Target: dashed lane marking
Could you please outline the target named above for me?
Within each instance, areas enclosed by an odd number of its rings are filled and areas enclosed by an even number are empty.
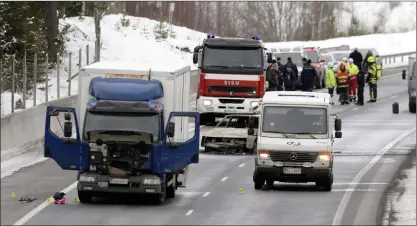
[[[244,163],[243,163],[238,166],[238,167],[242,167],[246,164]]]
[[[228,179],[228,177],[225,177],[220,180],[223,181],[224,181]]]
[[[354,108],[351,110],[355,111],[359,109],[358,108]]]
[[[190,210],[184,215],[188,216],[192,214],[194,210]]]
[[[210,193],[211,192],[207,192],[203,194],[203,197],[207,197]]]

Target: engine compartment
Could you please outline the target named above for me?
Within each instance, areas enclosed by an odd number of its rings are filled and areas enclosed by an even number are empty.
[[[143,172],[150,171],[143,166],[150,160],[153,148],[152,141],[152,134],[143,133],[128,135],[124,134],[120,134],[113,134],[92,133],[89,137],[89,144],[90,150],[89,154],[90,164],[90,172],[96,172],[102,175],[108,175],[117,178],[124,178],[138,175]]]

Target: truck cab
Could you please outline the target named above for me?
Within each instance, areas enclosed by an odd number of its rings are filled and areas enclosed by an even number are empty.
[[[275,181],[294,183],[299,183],[316,182],[317,186],[322,187],[327,191],[331,190],[333,182],[333,148],[334,138],[342,138],[341,125],[341,120],[337,116],[330,113],[332,105],[329,94],[313,92],[276,91],[278,92],[267,92],[264,96],[259,106],[256,110],[260,116],[258,128],[251,128],[247,129],[250,136],[257,129],[257,133],[255,165],[253,176],[254,185],[255,189],[261,189],[265,183],[269,186],[273,185]]]
[[[409,56],[408,75],[407,77],[405,69],[402,74],[402,79],[407,79],[408,81],[408,86],[409,102],[408,104],[410,113],[416,113],[416,102],[417,82],[417,74],[416,59],[416,55],[414,54],[410,56]]]
[[[265,70],[272,61],[272,53],[265,48],[263,42],[256,36],[251,39],[231,38],[217,38],[211,35],[206,38],[201,45],[194,48],[193,64],[198,64],[200,80],[198,85],[197,104],[197,110],[200,114],[202,124],[210,123],[214,122],[216,117],[222,117],[228,114],[241,113],[250,113],[253,108],[257,104],[264,94],[266,89],[265,84]]]
[[[56,106],[48,106],[46,115],[44,153],[45,157],[52,158],[62,169],[78,171],[78,196],[81,202],[91,202],[94,196],[105,196],[112,193],[143,194],[153,196],[156,203],[161,204],[165,202],[165,198],[174,198],[177,187],[185,186],[188,165],[199,162],[199,113],[190,111],[190,88],[189,84],[191,72],[190,66],[175,72],[169,72],[142,70],[134,65],[115,64],[100,62],[84,67],[80,74],[77,109],[68,107]],[[62,129],[62,134],[54,133],[58,124]]]

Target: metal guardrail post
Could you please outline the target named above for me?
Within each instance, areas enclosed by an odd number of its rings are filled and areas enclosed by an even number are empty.
[[[57,62],[56,66],[57,74],[57,99],[61,98],[60,97],[60,73],[61,69],[60,64],[60,55],[58,52],[57,57]]]
[[[34,84],[34,88],[32,89],[34,89],[33,100],[33,106],[36,106],[37,92],[37,62],[38,56],[37,58],[37,53],[35,53],[34,56],[34,65],[33,72],[34,82],[33,80]]]
[[[71,96],[71,79],[72,63],[72,52],[70,52],[69,55],[69,65],[68,80],[68,96]]]
[[[26,109],[26,101],[27,85],[27,64],[26,51],[25,51],[23,59],[23,92],[22,96],[23,102],[22,101],[23,105],[23,109]]]
[[[89,48],[90,50],[89,44],[87,44],[86,49],[86,65],[89,65]]]
[[[78,76],[80,74],[82,66],[82,50],[80,47],[79,52],[79,65],[78,70],[79,68],[78,72]]]
[[[3,93],[3,63],[4,62],[0,61],[0,93]]]
[[[13,55],[12,60],[12,71],[11,69],[12,77],[11,79],[12,81],[11,94],[12,92],[11,99],[11,111],[13,114],[14,110],[14,102],[15,86],[15,58]]]
[[[48,82],[49,84],[48,67],[49,61],[48,56],[49,58],[48,54],[46,54],[45,59],[45,103],[48,102],[48,97],[49,93],[48,90],[49,86]]]

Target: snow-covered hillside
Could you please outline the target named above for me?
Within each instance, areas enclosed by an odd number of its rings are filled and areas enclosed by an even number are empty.
[[[101,61],[120,61],[133,62],[145,68],[153,68],[153,70],[165,70],[174,71],[184,66],[191,65],[193,69],[195,67],[192,63],[192,53],[179,50],[182,48],[187,48],[191,50],[205,38],[206,34],[188,29],[184,27],[172,26],[172,30],[175,32],[176,38],[168,38],[167,40],[159,42],[154,39],[153,27],[160,22],[144,18],[126,16],[130,23],[126,28],[121,26],[122,15],[108,15],[103,18],[101,23],[102,35]],[[406,33],[370,35],[359,37],[340,38],[321,41],[309,42],[271,43],[267,43],[268,47],[287,45],[317,45],[323,47],[344,44],[361,47],[374,47],[378,49],[381,55],[393,53],[412,51],[416,51],[416,30]],[[60,20],[60,30],[66,25],[71,25],[67,36],[66,50],[73,53],[72,60],[72,76],[78,72],[78,49],[85,48],[88,43],[91,47],[90,52],[90,58],[93,59],[95,34],[93,18],[86,17],[81,20],[77,17]],[[60,88],[61,97],[66,96],[68,87],[67,79],[68,59],[63,59]],[[11,95],[8,91],[1,95],[1,115],[3,116],[11,113]],[[50,81],[49,93],[48,98],[52,100],[57,98],[57,90],[56,71],[51,71],[49,75]],[[45,102],[45,92],[37,89],[37,104]],[[77,77],[72,82],[72,94],[77,94]],[[26,103],[28,108],[33,105],[33,101],[30,96]],[[22,97],[15,93],[15,101]]]

